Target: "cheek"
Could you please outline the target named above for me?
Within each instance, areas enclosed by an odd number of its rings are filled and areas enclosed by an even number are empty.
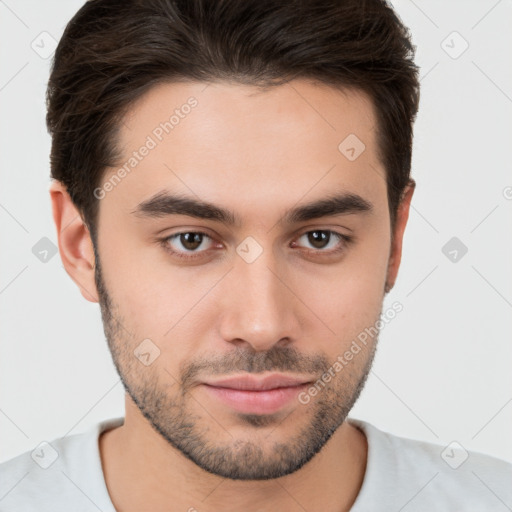
[[[296,282],[300,290],[300,296],[305,298],[306,302],[335,333],[338,340],[344,342],[356,336],[367,327],[373,325],[379,316],[382,306],[388,259],[388,242],[384,236],[372,238],[361,244],[350,253],[347,258],[338,265],[323,268],[310,275],[303,274]]]
[[[322,321],[312,317],[309,325],[311,329],[325,333],[325,326],[329,327],[333,336],[323,336],[318,339],[330,339],[329,345],[334,338],[336,344],[344,345],[354,338],[367,327],[374,324],[380,313],[382,302],[382,291],[379,278],[379,286],[366,274],[352,273],[345,278],[331,279],[325,282],[323,289],[318,289],[319,281],[315,282],[315,292],[310,289],[304,290],[300,295],[308,298],[305,302],[318,316]]]
[[[145,339],[151,340],[160,350],[160,357],[156,365],[162,364],[172,376],[176,377],[175,367],[178,362],[189,357],[198,347],[198,340],[206,338],[203,334],[206,325],[208,330],[212,328],[212,317],[206,318],[205,310],[211,303],[205,295],[225,272],[221,269],[215,270],[208,266],[190,268],[173,266],[165,257],[159,255],[160,249],[146,245],[135,245],[128,236],[125,240],[111,240],[111,245],[102,256],[103,273],[109,277],[106,285],[114,303],[118,306],[122,323],[125,328],[119,331],[121,341],[130,353]],[[150,260],[160,259],[158,263],[153,262],[149,265]],[[201,323],[203,316],[206,324]],[[125,247],[122,252],[118,247]]]

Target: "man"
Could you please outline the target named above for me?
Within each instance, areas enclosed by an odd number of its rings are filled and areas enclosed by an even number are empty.
[[[412,125],[418,108],[419,88],[409,35],[390,7],[381,1],[144,0],[138,1],[91,0],[69,22],[55,54],[48,89],[48,125],[52,138],[50,191],[62,262],[86,300],[100,303],[106,337],[126,392],[126,417],[107,419],[85,433],[55,440],[34,453],[27,452],[1,465],[0,511],[231,511],[504,510],[512,505],[511,464],[473,452],[461,464],[449,466],[441,456],[442,447],[390,435],[365,422],[347,419],[371,368],[386,295],[396,280],[414,183],[410,176]]]

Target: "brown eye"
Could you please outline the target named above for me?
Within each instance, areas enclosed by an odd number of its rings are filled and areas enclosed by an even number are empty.
[[[300,236],[298,240],[305,239],[306,241],[306,249],[316,250],[316,252],[329,254],[344,249],[346,244],[350,241],[350,237],[330,230],[312,230],[314,231],[309,231]]]
[[[205,233],[199,232],[181,232],[168,236],[161,240],[161,243],[168,252],[182,258],[190,258],[199,257],[208,250],[208,244],[203,242],[208,239],[212,238]]]
[[[212,242],[215,242],[209,235],[203,232],[188,231],[173,234],[160,240],[161,244],[166,251],[177,258],[181,258],[185,260],[191,260],[202,257],[209,253],[209,249],[213,248]],[[332,256],[336,254],[344,252],[352,241],[352,237],[330,230],[321,230],[317,229],[306,232],[296,240],[305,239],[305,245],[293,242],[294,247],[303,247],[306,251],[315,255],[324,256]]]
[[[201,244],[203,239],[203,235],[201,233],[189,232],[185,233],[179,234],[179,240],[183,247],[188,250],[193,251],[198,248]]]
[[[317,230],[318,231],[311,231],[307,233],[308,241],[314,248],[319,249],[323,249],[328,243],[330,239],[330,232]]]

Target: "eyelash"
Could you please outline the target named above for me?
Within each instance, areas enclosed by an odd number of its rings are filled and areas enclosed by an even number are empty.
[[[193,255],[187,255],[182,251],[175,251],[169,248],[168,242],[173,239],[179,238],[182,234],[198,234],[208,238],[213,239],[208,234],[200,231],[183,231],[181,232],[175,233],[159,240],[165,251],[183,260],[194,260],[202,256],[207,250],[189,253]],[[342,244],[335,249],[328,250],[328,251],[320,249],[306,249],[307,252],[330,256],[341,253],[346,250],[346,247],[353,241],[353,237],[332,230],[324,229],[316,229],[314,230],[307,231],[298,236],[298,239],[305,235],[315,232],[320,232],[329,233],[333,235],[343,242]]]

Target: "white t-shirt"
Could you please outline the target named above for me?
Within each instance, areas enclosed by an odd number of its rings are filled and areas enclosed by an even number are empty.
[[[483,512],[512,510],[512,464],[486,455],[466,451],[459,445],[452,443],[447,447],[403,438],[384,432],[366,422],[350,419],[351,423],[364,432],[368,442],[368,460],[362,487],[351,512],[444,512]],[[42,444],[32,451],[28,451],[0,464],[0,512],[116,512],[109,495],[102,470],[98,441],[100,432],[123,424],[124,417],[105,419],[85,432],[55,439],[48,444]]]

